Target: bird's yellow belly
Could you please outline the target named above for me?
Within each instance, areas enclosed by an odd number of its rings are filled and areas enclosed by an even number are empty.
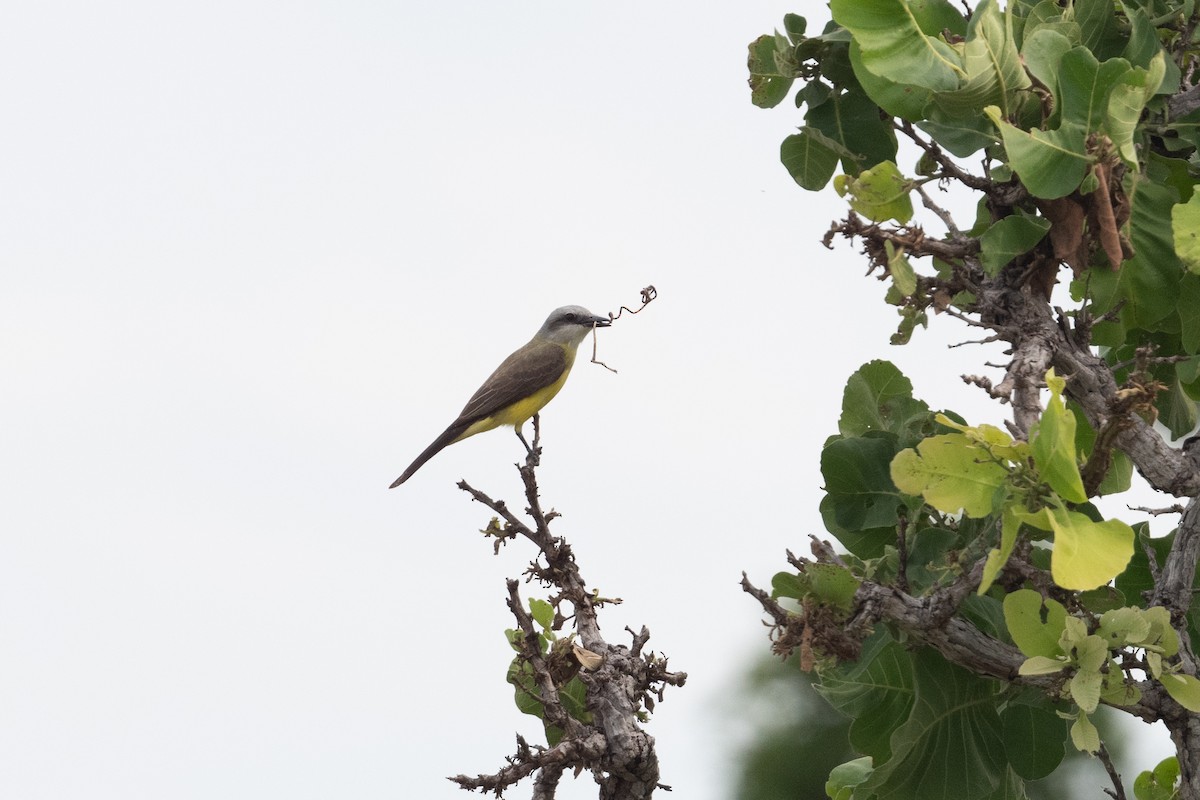
[[[488,417],[475,422],[454,441],[459,441],[473,435],[505,425],[520,426],[543,408],[562,388],[570,371],[568,364],[561,377],[552,384],[509,406]]]

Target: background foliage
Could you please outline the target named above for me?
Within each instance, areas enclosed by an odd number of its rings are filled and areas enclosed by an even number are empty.
[[[744,583],[772,618],[774,649],[816,673],[819,693],[849,720],[848,739],[857,755],[831,771],[826,790],[834,798],[1021,798],[1028,784],[1056,773],[1067,749],[1100,757],[1118,797],[1126,791],[1094,721],[1101,705],[1169,726],[1179,749],[1174,760],[1145,766],[1132,785],[1137,797],[1200,797],[1200,680],[1196,679],[1194,585],[1200,549],[1197,460],[1188,445],[1171,446],[1196,428],[1200,378],[1200,204],[1195,195],[1200,94],[1196,87],[1196,8],[1190,0],[979,3],[965,11],[942,0],[831,0],[832,19],[816,34],[803,16],[787,15],[781,29],[750,44],[751,101],[768,109],[792,98],[803,123],[779,148],[782,164],[805,191],[835,190],[849,208],[825,238],[857,241],[900,316],[893,344],[905,344],[938,313],[1011,345],[1002,377],[962,376],[1008,408],[1004,427],[968,420],[913,396],[911,382],[886,360],[868,362],[849,377],[837,430],[821,453],[823,522],[847,553],[814,539],[814,560],[790,556],[792,569],[774,576],[770,594]],[[1165,507],[1106,519],[1093,500],[1129,490],[1135,472],[1170,498]],[[1181,513],[1179,528],[1164,538],[1150,539],[1145,513]],[[972,219],[955,218],[965,196]]]

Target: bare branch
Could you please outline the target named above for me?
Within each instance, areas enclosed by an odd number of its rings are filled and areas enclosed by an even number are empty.
[[[964,237],[950,213],[935,202],[926,192],[924,186],[917,186],[916,191],[921,198],[923,205],[941,219],[952,239],[959,240]]]
[[[530,667],[532,683],[522,687],[542,703],[545,721],[563,731],[563,739],[553,748],[531,747],[518,738],[518,753],[508,759],[509,765],[497,773],[471,778],[461,775],[451,779],[464,788],[499,792],[534,773],[534,798],[553,798],[559,780],[566,771],[589,770],[601,787],[601,796],[610,800],[647,799],[660,784],[658,762],[653,739],[641,727],[641,715],[652,709],[666,685],[683,686],[687,673],[668,671],[666,659],[643,651],[650,635],[646,628],[633,635],[633,647],[608,644],[601,635],[595,609],[605,601],[588,590],[567,540],[552,535],[549,524],[559,514],[543,510],[535,471],[540,455],[540,426],[535,415],[533,444],[523,465],[517,467],[523,481],[529,525],[510,511],[507,505],[462,481],[458,486],[496,513],[504,522],[501,528],[495,520],[486,532],[493,536],[522,537],[535,544],[539,557],[527,568],[528,575],[557,590],[550,600],[555,609],[555,631],[571,619],[582,646],[556,649],[564,640],[557,640],[548,653],[542,653],[539,632],[520,598],[517,580],[508,580],[508,605],[521,633],[519,657]],[[559,699],[563,683],[577,677],[586,687],[588,723],[571,716]],[[577,652],[585,653],[589,668],[581,669]]]
[[[1186,635],[1186,615],[1191,603],[1193,583],[1195,579],[1197,564],[1200,559],[1200,499],[1192,498],[1188,504],[1181,519],[1170,551],[1164,563],[1151,600],[1152,605],[1162,605],[1170,611],[1177,626],[1181,626]],[[1195,664],[1185,665],[1190,674],[1195,674]]]
[[[1185,506],[1178,504],[1174,504],[1164,508],[1153,508],[1141,506],[1126,506],[1130,510],[1145,513],[1151,516],[1158,516],[1166,514],[1179,514],[1184,512]]]
[[[1126,796],[1120,776],[1116,769],[1105,745],[1102,743],[1098,752],[1098,756],[1105,768],[1113,784],[1113,790],[1103,790],[1114,800],[1126,800]]]
[[[1169,122],[1185,117],[1200,108],[1200,86],[1194,86],[1181,93],[1171,97],[1167,105],[1167,118]]]
[[[939,167],[947,178],[951,178],[970,188],[987,193],[995,189],[995,184],[990,180],[976,176],[963,170],[935,143],[920,136],[909,121],[903,120],[895,127],[910,139],[928,155]]]
[[[1010,399],[1008,394],[995,388],[990,379],[981,376],[967,375],[962,375],[961,378],[965,384],[977,386],[987,392],[991,397],[1004,403],[1008,403]]]

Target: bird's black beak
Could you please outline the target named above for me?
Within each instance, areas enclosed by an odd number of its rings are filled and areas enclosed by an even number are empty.
[[[595,327],[608,327],[612,324],[610,318],[597,316],[592,318],[592,322]]]

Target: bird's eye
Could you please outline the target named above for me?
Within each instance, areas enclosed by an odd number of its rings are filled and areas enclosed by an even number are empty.
[[[572,323],[577,321],[576,315],[573,313],[569,313],[565,315],[565,320]]]

